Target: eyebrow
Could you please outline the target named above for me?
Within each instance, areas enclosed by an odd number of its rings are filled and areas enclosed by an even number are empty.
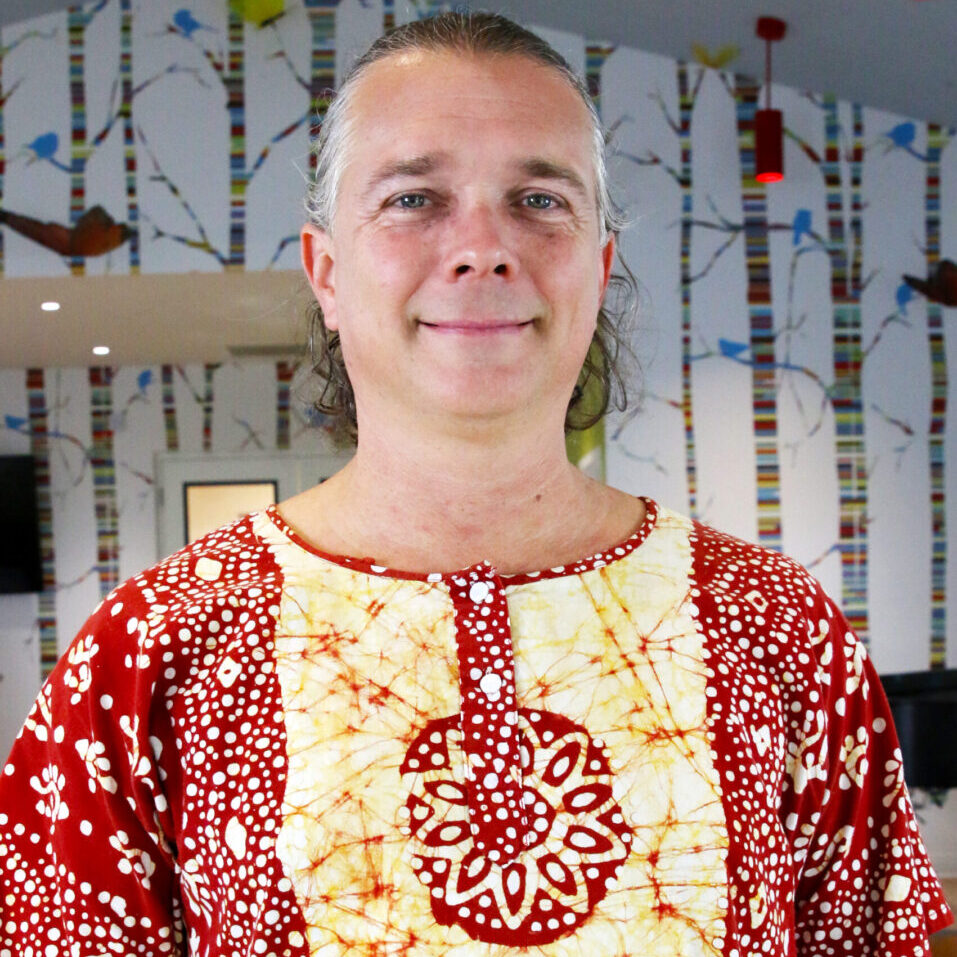
[[[373,189],[394,178],[423,176],[434,172],[450,160],[449,154],[437,152],[395,160],[376,170],[367,183],[368,189]],[[549,180],[562,181],[583,195],[588,196],[588,190],[581,176],[572,168],[541,157],[533,157],[517,163],[517,168],[527,176]]]
[[[375,189],[383,183],[395,178],[422,176],[433,172],[449,159],[446,153],[431,153],[397,160],[377,169],[370,178],[367,185],[369,189]]]
[[[562,181],[585,196],[589,195],[588,190],[582,178],[571,168],[543,158],[531,158],[521,163],[520,168],[525,174],[537,178]]]

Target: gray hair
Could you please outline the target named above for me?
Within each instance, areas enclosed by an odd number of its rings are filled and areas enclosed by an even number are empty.
[[[315,172],[305,200],[309,222],[331,233],[341,177],[345,166],[350,129],[349,116],[355,89],[372,64],[398,54],[415,51],[526,57],[555,71],[578,93],[591,121],[597,208],[601,241],[619,234],[626,222],[624,214],[611,198],[605,159],[606,136],[595,105],[583,80],[573,71],[564,58],[539,36],[499,14],[454,12],[408,23],[378,38],[353,64],[324,115],[313,147],[316,158]],[[628,403],[619,359],[633,358],[627,337],[638,306],[637,286],[634,276],[618,255],[623,274],[612,276],[604,302],[598,313],[595,335],[567,409],[566,430],[586,429],[597,423],[613,405],[623,411]],[[335,429],[340,436],[356,438],[356,401],[344,363],[338,332],[326,329],[318,303],[312,303],[309,318],[309,345],[314,371],[324,383],[315,405],[317,412],[333,417]]]

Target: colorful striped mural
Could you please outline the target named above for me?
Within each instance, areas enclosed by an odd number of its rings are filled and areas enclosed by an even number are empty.
[[[947,589],[947,524],[946,447],[945,442],[949,385],[943,307],[937,302],[927,302],[927,336],[931,375],[931,403],[928,433],[928,461],[930,476],[931,575],[930,614],[930,668],[946,668]],[[944,129],[938,124],[928,124],[927,134],[925,188],[925,252],[928,274],[936,268],[941,258],[941,155],[957,131]]]
[[[4,128],[4,108],[11,93],[4,88],[4,76],[3,67],[7,51],[0,41],[0,208],[2,208],[4,196],[4,176],[6,169],[6,146]],[[0,279],[3,275],[4,259],[4,231],[0,229]]]
[[[71,115],[70,156],[70,199],[69,224],[74,227],[87,209],[86,183],[86,170],[88,161],[96,144],[91,144],[88,140],[86,98],[86,34],[88,26],[107,4],[108,0],[100,0],[88,8],[79,5],[68,7],[67,22],[69,49],[69,80]],[[86,261],[83,255],[72,255],[70,259],[70,269],[75,276],[83,275],[86,270]]]
[[[290,449],[291,421],[291,386],[297,367],[297,363],[286,360],[281,360],[276,363],[276,373],[277,395],[276,401],[277,411],[276,436],[276,448],[286,450]]]
[[[137,195],[137,172],[133,110],[134,89],[133,84],[133,17],[132,0],[120,0],[120,99],[119,116],[122,128],[124,177],[127,206],[127,218],[130,273],[134,275],[140,272],[140,250],[139,207]]]
[[[692,379],[693,357],[692,284],[692,242],[694,205],[691,131],[695,105],[705,72],[701,67],[694,70],[695,76],[692,84],[689,74],[692,68],[686,63],[680,61],[677,65],[678,104],[679,109],[677,123],[669,119],[670,126],[678,135],[680,154],[680,167],[677,174],[677,180],[681,190],[680,244],[681,346],[681,405],[684,442],[688,513],[693,518],[699,518],[697,463],[695,436],[693,383]]]
[[[93,481],[93,498],[96,523],[96,569],[101,597],[105,596],[119,584],[119,548],[116,476],[113,443],[113,384],[114,370],[107,366],[89,368],[91,427],[92,443],[90,453]]]
[[[207,453],[213,450],[212,436],[214,405],[214,381],[216,372],[220,367],[220,363],[206,363],[203,368],[204,390],[201,402],[203,414],[202,425],[202,450]]]
[[[754,126],[760,88],[756,81],[739,75],[734,83],[740,160],[741,194],[747,280],[747,300],[750,336],[748,345],[752,372],[752,410],[757,478],[757,531],[760,544],[780,551],[782,537],[780,472],[777,423],[777,366],[775,350],[776,337],[772,304],[766,187],[755,179]]]
[[[317,132],[329,103],[329,95],[336,85],[335,62],[336,12],[338,0],[304,0],[311,28],[311,46],[310,69],[308,89],[310,94],[309,109],[310,121],[315,124],[313,131]],[[315,155],[310,151],[310,171],[315,172]]]
[[[169,364],[164,364],[161,368],[161,395],[165,442],[165,450],[170,452],[179,450],[179,439],[177,423],[174,383],[175,367]]]
[[[227,58],[212,61],[225,88],[230,140],[229,157],[230,182],[229,248],[227,266],[233,268],[243,268],[245,261],[246,229],[246,198],[249,176],[247,169],[246,149],[244,63],[245,58],[244,23],[235,6],[229,6]]]
[[[830,256],[833,311],[833,370],[832,401],[835,423],[835,448],[840,500],[840,551],[842,563],[842,608],[860,639],[868,642],[868,561],[867,538],[868,510],[868,471],[861,375],[863,362],[861,298],[862,288],[862,215],[863,109],[853,104],[851,130],[844,130],[839,120],[837,99],[827,95],[823,105],[825,124],[825,154],[821,167],[827,190],[828,228],[828,249]],[[846,153],[842,142],[849,137],[850,147]]]
[[[41,677],[46,679],[59,658],[56,607],[56,560],[53,530],[53,505],[50,469],[50,449],[48,423],[48,411],[44,369],[28,369],[25,378],[29,418],[30,452],[34,458],[37,487],[37,504],[43,580],[43,590],[38,597],[37,621],[39,636],[40,669]]]

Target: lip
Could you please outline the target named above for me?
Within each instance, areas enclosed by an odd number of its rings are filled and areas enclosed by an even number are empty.
[[[430,323],[419,320],[418,325],[439,333],[466,335],[487,335],[516,333],[534,324],[534,320],[505,320],[471,321],[465,320],[437,323]]]

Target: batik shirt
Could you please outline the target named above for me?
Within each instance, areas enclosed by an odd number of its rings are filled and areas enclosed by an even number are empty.
[[[21,957],[184,954],[229,957],[264,955],[487,955],[693,957],[765,955],[924,955],[927,934],[951,919],[914,824],[888,708],[865,652],[809,573],[780,556],[703,527],[649,502],[643,526],[622,545],[573,565],[507,578],[486,563],[451,574],[417,575],[319,552],[297,537],[273,508],[215,532],[124,584],[103,601],[46,683],[14,747],[0,784],[0,954]]]

